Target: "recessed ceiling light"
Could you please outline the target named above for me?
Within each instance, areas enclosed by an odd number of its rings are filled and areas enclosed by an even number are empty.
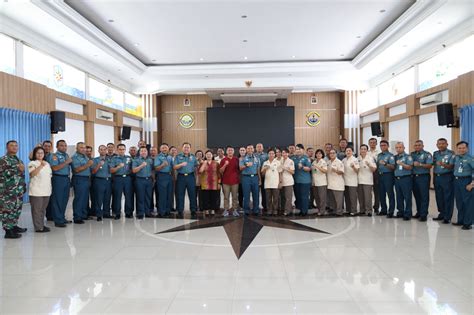
[[[120,72],[121,70],[122,69],[118,69],[116,70]]]
[[[293,59],[297,57],[295,56],[294,54],[292,57]]]
[[[93,57],[98,57],[98,55],[96,54],[94,54]]]
[[[387,11],[384,9],[379,10],[380,13],[383,13]]]
[[[444,22],[440,21],[436,23],[439,25],[444,24],[442,23]]]
[[[247,19],[247,15],[242,15],[241,18],[245,19],[246,17]]]
[[[130,80],[134,80],[134,78],[130,78]]]
[[[210,76],[206,75],[205,78],[208,78]]]
[[[292,76],[292,74],[288,74],[288,76]]]
[[[243,41],[244,43],[248,42],[248,40],[244,39]]]
[[[112,23],[115,22],[113,19],[109,19],[108,22]]]
[[[343,55],[345,54],[340,54],[341,57],[345,56]]]
[[[203,61],[204,59],[205,58],[200,58],[200,61]]]
[[[156,62],[156,59],[153,59],[150,61],[155,62]]]
[[[360,38],[361,38],[360,34],[359,36],[355,37],[359,39]]]
[[[134,46],[137,46],[135,47],[139,46],[139,43],[134,43]]]
[[[248,59],[246,55],[244,58],[244,60],[247,60]]]

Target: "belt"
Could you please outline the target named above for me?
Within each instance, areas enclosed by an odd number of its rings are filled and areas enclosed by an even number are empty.
[[[97,179],[108,180],[111,178],[109,177],[96,177],[98,176],[94,177]]]
[[[73,177],[80,177],[85,178],[89,178],[89,176],[79,175],[73,175]]]
[[[161,171],[157,172],[159,175],[171,175],[171,172],[162,172]]]
[[[128,175],[114,175],[114,177],[123,177],[124,178],[130,176]]]
[[[395,178],[399,180],[406,177],[410,177],[412,175],[404,175],[402,176],[395,176]]]
[[[241,174],[244,176],[252,177],[257,176],[257,174]]]
[[[186,176],[194,175],[194,173],[183,173],[185,174],[181,173],[177,173],[179,174],[177,175]]]
[[[393,174],[393,172],[379,172],[378,174],[380,175],[389,174]]]
[[[455,179],[463,179],[470,178],[473,176],[455,176]]]
[[[435,174],[437,177],[442,176],[451,175],[452,177],[453,173],[451,172],[447,172],[449,173]]]
[[[69,175],[63,175],[57,174],[53,174],[53,176],[65,177],[69,177]]]
[[[426,176],[431,175],[427,173],[425,174],[414,174],[415,177]]]
[[[137,176],[137,178],[143,179],[147,180],[152,178],[150,177],[152,176],[148,177]]]

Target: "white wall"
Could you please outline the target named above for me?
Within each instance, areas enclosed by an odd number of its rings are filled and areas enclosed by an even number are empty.
[[[98,149],[99,145],[107,145],[107,143],[115,143],[114,138],[114,127],[112,126],[98,124],[94,124],[94,156],[98,156]]]
[[[133,146],[137,146],[138,142],[141,140],[140,137],[140,132],[132,130],[130,135],[130,139],[128,140],[121,141],[122,143],[126,145],[127,149],[127,153],[129,148],[129,147]]]
[[[409,144],[409,122],[408,117],[407,119],[397,120],[398,121],[389,122],[389,142],[396,141],[402,141],[405,145],[407,154],[411,149],[412,148],[408,148]],[[394,148],[390,146],[390,151],[394,153]]]
[[[54,135],[53,137],[54,141],[54,147],[56,146],[55,143],[59,140],[65,140],[68,145],[68,148],[73,147],[75,147],[76,143],[85,141],[84,128],[84,122],[82,121],[65,118],[65,131]],[[68,149],[69,153],[70,149]]]
[[[451,129],[444,126],[438,126],[437,112],[419,116],[419,129],[420,139],[423,140],[425,150],[432,153],[437,150],[436,145],[437,139],[442,138],[446,138],[448,141],[450,149],[452,147],[451,138]]]
[[[56,103],[56,109],[59,110],[66,112],[69,112],[77,114],[82,115],[84,114],[83,109],[83,105],[70,102],[62,99],[56,98],[55,105]]]

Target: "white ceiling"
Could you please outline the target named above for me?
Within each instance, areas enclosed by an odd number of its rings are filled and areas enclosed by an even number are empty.
[[[341,89],[361,89],[385,79],[393,72],[398,72],[438,51],[442,44],[448,45],[474,32],[473,0],[420,0],[416,1],[352,0],[313,1],[289,0],[285,1],[243,0],[239,1],[157,0],[45,1],[41,0],[15,1],[0,1],[0,31],[16,38],[106,81],[137,93],[164,91],[168,93],[234,89],[244,88],[246,79],[254,81],[251,89],[280,89],[321,91]]]
[[[244,57],[250,62],[301,60],[350,60],[415,2],[411,0],[355,1],[330,0],[322,1],[303,1],[299,0],[273,1],[188,0],[120,1],[87,1],[65,1],[73,8],[126,49],[146,64],[182,64],[244,62]]]

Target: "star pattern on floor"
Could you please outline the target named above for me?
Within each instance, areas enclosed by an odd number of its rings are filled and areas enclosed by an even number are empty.
[[[293,230],[310,232],[327,234],[331,233],[292,221],[295,219],[303,219],[296,217],[272,217],[250,216],[243,215],[239,217],[213,217],[199,220],[189,223],[180,226],[156,233],[159,234],[209,228],[222,226],[226,233],[238,260],[241,257],[264,226],[271,227]],[[304,217],[304,219],[315,219],[311,216],[309,217]]]

